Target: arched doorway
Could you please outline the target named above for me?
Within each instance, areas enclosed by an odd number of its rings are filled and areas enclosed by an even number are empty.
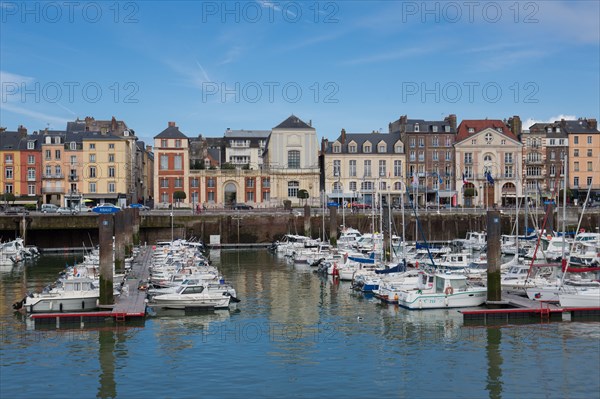
[[[474,202],[473,198],[477,195],[477,191],[473,183],[468,182],[463,185],[464,206],[466,207],[470,207],[474,206]]]
[[[512,207],[516,205],[516,185],[510,182],[506,182],[502,187],[502,206],[505,207]]]
[[[231,182],[230,183],[226,183],[224,189],[224,206],[227,208],[231,207],[237,203],[237,188],[235,183]]]

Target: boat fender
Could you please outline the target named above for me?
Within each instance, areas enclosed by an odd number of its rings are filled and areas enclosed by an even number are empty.
[[[454,291],[453,288],[454,287],[449,286],[447,287],[446,288],[444,292],[447,295],[452,295]]]
[[[394,296],[394,301],[397,303],[399,299],[397,292]]]
[[[419,264],[417,260],[415,263],[415,268],[418,269],[419,268]]]

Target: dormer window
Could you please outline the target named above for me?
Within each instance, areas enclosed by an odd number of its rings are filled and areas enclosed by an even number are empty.
[[[502,128],[500,127],[499,127],[495,129],[497,130],[497,131],[501,133],[503,132]]]
[[[76,142],[70,142],[70,145],[69,146],[70,150],[76,150]]]
[[[450,132],[450,126],[445,126],[445,132],[448,133]]]
[[[415,124],[414,127],[414,132],[418,132],[420,131],[419,128],[419,124]]]
[[[341,153],[341,145],[334,145],[333,148],[333,153]]]
[[[552,128],[550,127],[547,128],[547,133],[552,133]]]
[[[474,133],[475,132],[474,128],[470,128],[472,127],[468,128],[468,133]]]
[[[45,139],[45,144],[51,144],[52,142],[52,137],[50,136],[46,136]]]
[[[349,147],[349,152],[351,153],[355,153],[357,152],[357,148],[356,144],[350,144]]]
[[[27,149],[29,150],[33,150],[35,147],[35,141],[28,141],[27,144]]]
[[[401,153],[403,152],[403,148],[401,144],[397,144],[399,145],[396,145],[395,149],[395,153]]]
[[[438,127],[437,125],[433,125],[432,127],[432,131],[434,132],[438,132]]]
[[[371,153],[371,145],[369,144],[365,144],[363,147],[363,152],[366,153]]]
[[[384,144],[380,144],[379,147],[378,152],[381,153],[385,153],[386,151],[386,145]]]

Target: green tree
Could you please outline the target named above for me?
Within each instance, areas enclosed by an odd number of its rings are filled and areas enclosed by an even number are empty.
[[[228,162],[225,162],[225,163],[221,165],[221,169],[225,170],[226,169],[235,169],[235,165],[232,164]]]
[[[174,201],[178,204],[179,207],[179,203],[181,200],[185,200],[187,197],[185,192],[183,191],[176,191],[173,193],[173,197]]]
[[[464,196],[467,197],[471,197],[475,196],[476,193],[474,188],[470,187],[465,189],[464,190]]]
[[[309,194],[307,190],[305,189],[300,189],[297,194],[297,198],[305,200],[305,205],[307,201],[306,201],[309,197]]]

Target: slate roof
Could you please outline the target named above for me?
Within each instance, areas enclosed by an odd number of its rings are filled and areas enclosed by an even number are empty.
[[[315,129],[294,115],[292,113],[292,115],[275,127],[272,129],[310,129],[314,130]]]
[[[511,139],[516,141],[520,141],[518,139],[512,132],[505,123],[501,120],[483,119],[485,120],[463,120],[458,127],[458,131],[455,142],[458,143],[468,138],[477,134],[485,129],[490,128],[497,131]],[[470,128],[474,129],[474,133],[469,133]]]
[[[180,131],[178,127],[176,126],[170,126],[157,135],[153,138],[166,139],[187,139],[188,137]]]
[[[350,142],[355,142],[357,146],[357,150],[354,154],[363,154],[363,146],[368,140],[372,145],[371,152],[368,154],[381,154],[378,150],[377,145],[383,140],[386,144],[386,153],[394,153],[396,143],[401,140],[399,131],[395,133],[345,133],[345,143],[342,142],[342,135],[338,136],[336,140],[329,142],[325,151],[328,154],[333,154],[333,144],[337,141],[342,144],[341,153],[348,153],[348,147]]]
[[[561,120],[554,123],[560,123],[564,130],[569,134],[596,134],[600,133],[600,132],[597,128],[593,128],[589,126],[587,119],[581,119],[577,120]]]
[[[251,138],[265,139],[271,134],[271,130],[247,130],[241,129],[243,130],[226,130],[224,137],[227,138],[242,138],[253,139]]]

